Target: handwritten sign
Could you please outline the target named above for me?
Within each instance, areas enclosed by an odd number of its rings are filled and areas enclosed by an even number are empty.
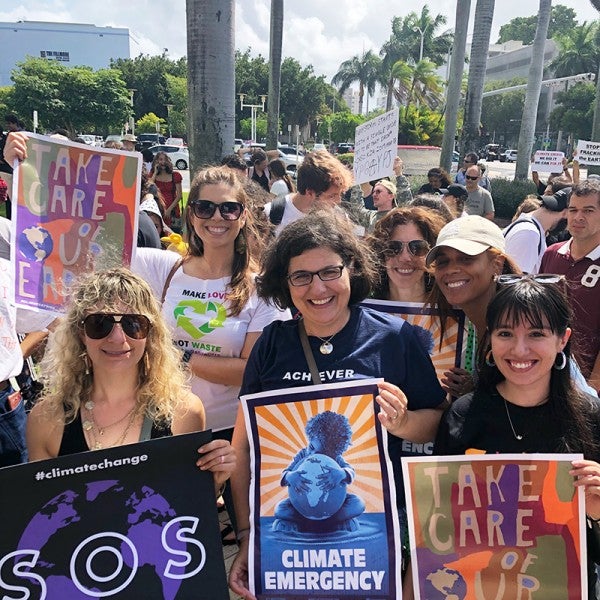
[[[397,108],[381,115],[357,127],[355,133],[354,174],[356,183],[362,183],[389,176],[393,174],[393,164],[396,153],[398,134],[399,112]]]
[[[556,151],[547,151],[539,150],[535,152],[534,161],[531,167],[532,171],[552,173],[561,173],[563,170],[563,165],[564,153]]]
[[[403,462],[415,597],[423,600],[441,597],[545,600],[549,598],[580,600],[587,598],[585,515],[583,490],[574,486],[569,471],[576,455],[556,455],[497,454],[426,458],[404,458]]]
[[[13,238],[16,243],[14,261],[15,301],[22,306],[53,310],[61,310],[70,285],[83,273],[116,266],[129,265],[135,248],[139,202],[139,185],[141,169],[141,154],[93,147],[28,133],[27,151],[28,157],[15,171],[13,182]]]
[[[581,140],[579,140],[577,144],[577,150],[578,152],[577,159],[580,165],[595,166],[600,166],[600,142],[596,142]]]

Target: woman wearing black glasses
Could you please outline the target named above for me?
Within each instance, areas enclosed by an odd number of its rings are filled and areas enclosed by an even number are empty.
[[[432,279],[425,265],[425,257],[432,246],[434,246],[439,232],[445,222],[435,214],[419,207],[395,208],[376,224],[373,234],[367,239],[369,244],[376,254],[379,277],[374,288],[373,297],[379,299],[407,302],[425,302],[432,285]]]
[[[369,295],[376,277],[373,255],[365,244],[356,237],[348,220],[322,209],[286,226],[266,253],[257,283],[259,295],[274,302],[283,309],[295,306],[301,314],[300,319],[274,323],[266,328],[253,350],[248,361],[241,390],[242,394],[307,385],[313,381],[301,339],[306,336],[308,347],[324,383],[374,377],[383,377],[378,398],[382,409],[379,414],[380,421],[391,433],[389,445],[398,485],[398,502],[403,507],[400,460],[404,440],[421,444],[434,438],[444,396],[429,357],[417,338],[414,328],[400,319],[364,307],[358,304]],[[248,493],[250,480],[249,463],[249,445],[243,416],[239,411],[233,441],[241,464],[232,481],[241,542],[239,555],[231,571],[230,584],[233,590],[246,598],[250,598],[247,581],[249,517]]]
[[[257,297],[254,281],[262,243],[255,229],[246,194],[239,180],[232,170],[225,167],[208,167],[198,172],[192,182],[185,212],[188,252],[182,259],[174,253],[148,249],[138,252],[134,267],[152,286],[157,297],[163,299],[162,312],[171,331],[173,341],[180,351],[192,374],[192,391],[201,398],[205,407],[207,426],[219,436],[230,440],[236,416],[239,390],[246,362],[252,348],[264,327],[277,318],[289,318],[289,313],[284,313]]]
[[[30,460],[41,460],[58,456],[134,443],[140,440],[203,430],[206,426],[202,402],[185,386],[185,375],[179,364],[179,354],[172,344],[168,330],[161,316],[159,307],[148,284],[125,268],[96,272],[83,279],[72,293],[68,312],[56,330],[42,363],[42,370],[45,381],[45,396],[31,411],[27,426],[27,441]],[[217,490],[227,479],[235,464],[235,455],[229,443],[223,440],[215,440],[198,449],[204,454],[198,461],[198,465],[213,471]]]

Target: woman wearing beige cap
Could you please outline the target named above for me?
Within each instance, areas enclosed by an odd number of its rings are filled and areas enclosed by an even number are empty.
[[[444,226],[440,232],[435,246],[431,249],[426,258],[426,265],[434,268],[435,282],[432,292],[432,304],[437,304],[441,311],[442,329],[451,307],[458,307],[464,311],[470,322],[464,369],[454,368],[445,373],[447,379],[443,381],[448,392],[455,396],[463,394],[472,389],[473,383],[472,373],[477,369],[477,348],[481,345],[486,332],[485,316],[488,305],[496,293],[495,277],[501,274],[520,273],[519,267],[505,252],[505,240],[499,227],[489,220],[479,216],[469,215],[453,221]]]

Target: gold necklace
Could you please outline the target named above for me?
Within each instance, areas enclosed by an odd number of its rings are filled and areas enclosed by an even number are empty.
[[[90,400],[83,405],[88,412],[91,420],[84,420],[82,424],[84,431],[90,431],[94,426],[97,430],[100,436],[103,436],[105,431],[119,424],[129,417],[136,407],[135,405],[122,417],[116,421],[110,424],[103,427],[99,427],[96,422],[94,418],[93,410],[95,406],[94,401]]]
[[[92,450],[99,450],[104,448],[108,448],[115,447],[122,445],[128,434],[135,420],[136,413],[132,411],[130,413],[130,418],[122,434],[115,442],[104,445],[101,441],[98,440],[96,436],[93,428],[88,431],[90,435],[92,443]]]
[[[118,420],[102,428],[99,427],[95,421],[93,414],[94,402],[90,400],[83,405],[89,414],[90,420],[83,420],[82,425],[84,432],[89,436],[91,443],[91,449],[96,450],[113,447],[120,446],[124,441],[131,428],[136,416],[135,404],[130,411]],[[99,436],[103,436],[105,431],[123,422],[123,421],[129,417],[129,420],[121,436],[113,443],[104,443],[97,438],[95,430],[98,431]]]

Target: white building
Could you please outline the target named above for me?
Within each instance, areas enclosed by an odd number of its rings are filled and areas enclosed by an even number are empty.
[[[359,114],[359,90],[349,87],[345,92],[342,97],[348,106],[352,114]],[[363,111],[364,109],[364,103],[366,99],[366,92],[363,101]]]
[[[127,28],[99,27],[89,24],[24,21],[19,21],[14,23],[0,22],[0,86],[13,85],[10,76],[12,70],[28,56],[56,60],[68,66],[86,65],[95,69],[108,67],[111,59],[130,58],[129,30]]]

